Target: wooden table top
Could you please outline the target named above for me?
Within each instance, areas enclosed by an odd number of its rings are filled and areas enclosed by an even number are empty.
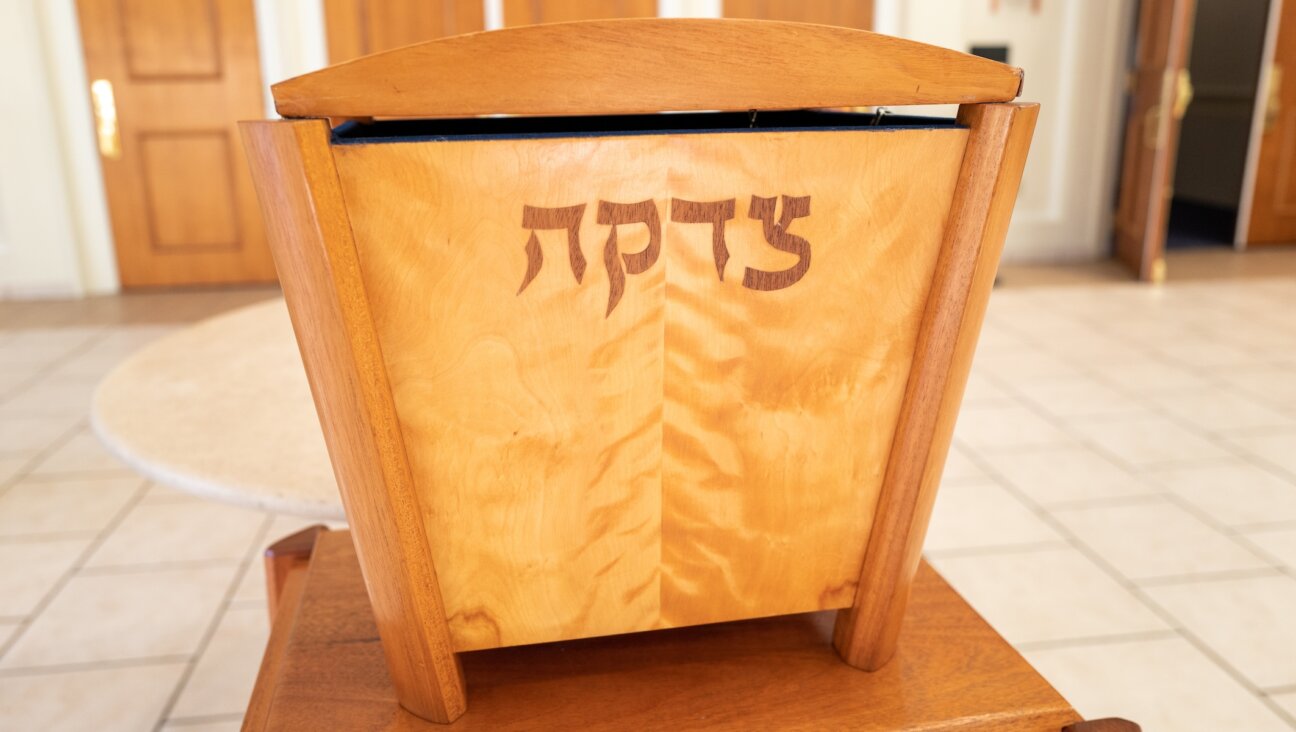
[[[396,701],[348,531],[321,533],[308,569],[290,593],[301,597],[294,605],[288,601],[277,619],[243,730],[362,730],[663,729],[925,729],[1057,730],[1081,719],[1062,697],[925,563],[920,567],[896,659],[872,674],[846,666],[835,654],[830,643],[833,615],[826,612],[460,654],[468,687],[468,713],[451,725],[430,724],[404,711]]]

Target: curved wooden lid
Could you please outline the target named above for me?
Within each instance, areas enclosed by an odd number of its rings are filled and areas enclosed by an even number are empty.
[[[284,117],[447,117],[504,113],[520,115],[623,114],[663,111],[779,109],[919,104],[1004,102],[1017,97],[1023,76],[1020,69],[956,51],[860,30],[800,23],[725,19],[665,19],[652,18],[590,21],[529,26],[444,38],[364,57],[281,82],[272,88],[277,110]]]

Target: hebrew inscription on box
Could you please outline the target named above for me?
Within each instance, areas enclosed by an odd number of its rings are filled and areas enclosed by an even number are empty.
[[[662,242],[661,223],[656,202],[652,200],[627,203],[598,200],[596,207],[596,223],[609,228],[602,257],[609,281],[609,295],[605,316],[610,316],[624,294],[626,276],[644,273],[653,267],[660,257]],[[741,286],[758,291],[774,291],[792,286],[804,277],[811,264],[811,245],[808,240],[789,231],[794,220],[810,216],[810,196],[765,197],[752,195],[748,208],[748,218],[760,221],[765,241],[774,248],[797,256],[798,262],[785,270],[769,271],[745,267]],[[521,295],[543,268],[544,256],[536,232],[547,230],[567,231],[568,257],[572,273],[577,284],[582,281],[587,263],[580,242],[580,225],[586,209],[586,203],[563,207],[523,206],[522,227],[531,231],[524,248],[527,257],[526,268],[517,294]],[[670,221],[674,223],[710,225],[712,235],[712,252],[718,280],[723,282],[730,255],[726,240],[726,223],[735,217],[737,202],[735,198],[712,201],[694,201],[672,198],[670,204]],[[618,232],[626,228],[644,226],[648,234],[648,244],[640,252],[622,253],[618,245]]]

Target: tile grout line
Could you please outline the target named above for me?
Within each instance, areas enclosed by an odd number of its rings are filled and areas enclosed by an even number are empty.
[[[89,404],[86,404],[86,411],[69,430],[58,437],[44,449],[39,451],[8,479],[0,484],[0,497],[4,496],[12,487],[28,477],[35,468],[68,443],[79,431],[89,426]],[[87,352],[109,335],[109,329],[98,325],[98,332],[73,349],[39,367],[32,377],[10,392],[1,400],[0,404],[12,399],[42,380],[74,358]],[[6,649],[0,646],[0,658]]]
[[[1110,387],[1124,393],[1150,412],[1168,420],[1228,453],[1230,458],[1203,458],[1199,460],[1170,460],[1136,467],[1082,435],[1078,435],[1070,429],[1071,418],[1055,414],[1015,386],[992,374],[981,374],[984,378],[1028,408],[1035,414],[1072,437],[1078,439],[1079,443],[1115,464],[1143,485],[1156,488],[1164,487],[1149,482],[1149,473],[1155,473],[1159,467],[1189,465],[1195,462],[1209,463],[1232,459],[1256,468],[1283,481],[1296,491],[1296,476],[1281,467],[1249,453],[1230,442],[1222,435],[1203,430],[1190,420],[1184,419],[1161,408],[1159,404],[1130,393],[1102,378],[1101,374],[1078,367],[1087,377],[1099,379]],[[1216,519],[1173,491],[1163,491],[1161,495],[1215,530],[1233,540],[1238,546],[1284,573],[1295,576],[1292,569],[1263,552],[1258,552],[1252,543],[1244,538],[1242,532]],[[1037,348],[1042,347],[1027,335],[1019,336]],[[1048,505],[1044,508],[1051,511],[1060,510],[1057,506]],[[1092,417],[1079,417],[1083,421],[1092,421]],[[1113,421],[1117,421],[1121,415],[1114,415]]]
[[[199,661],[207,650],[221,622],[228,612],[239,587],[257,555],[250,551],[240,562],[240,568],[231,580],[225,591],[224,595],[197,646],[193,652],[167,700],[159,712],[157,721],[154,727],[155,732],[160,732],[167,723],[172,711],[186,688]],[[254,549],[264,543],[265,537],[275,517],[273,513],[265,513],[253,544]]]
[[[978,455],[974,457],[983,468],[989,470],[1006,483],[1004,487],[1065,538],[1072,547],[1138,600],[1143,606],[1168,625],[1170,629],[1188,642],[1213,663],[1289,725],[1296,729],[1296,720],[1284,709],[1267,698],[1261,690],[1203,641],[1190,631],[1173,615],[1156,603],[1139,587],[1108,563],[1047,511],[1036,504],[1020,490],[985,464],[984,458]]]
[[[1294,576],[1293,571],[1282,562],[1264,552],[1259,550],[1240,533],[1218,520],[1207,511],[1202,510],[1177,494],[1172,493],[1167,497],[1169,501],[1217,532],[1230,538],[1234,543],[1268,564],[1274,569],[1289,576]]]
[[[0,406],[13,399],[24,391],[52,375],[57,369],[76,357],[83,355],[109,336],[109,329],[104,326],[91,326],[96,332],[85,339],[82,343],[50,361],[33,366],[34,372],[31,376],[0,398]]]
[[[1296,519],[1285,520],[1257,522],[1236,525],[1231,528],[1243,537],[1255,534],[1269,533],[1292,529],[1296,529]]]
[[[117,576],[137,574],[145,574],[159,571],[191,569],[195,570],[226,567],[233,565],[238,567],[241,575],[245,557],[233,558],[205,559],[152,562],[137,562],[126,564],[98,565],[81,567],[80,576]]]
[[[925,557],[939,560],[944,559],[960,558],[982,556],[996,556],[1009,554],[1026,553],[1069,547],[1066,541],[1062,538],[1055,540],[1045,540],[1025,542],[1018,544],[1002,544],[956,547],[946,549],[926,550],[922,552]]]
[[[1060,521],[1004,476],[977,451],[969,457],[982,469],[1004,483],[1004,487],[1048,524],[1066,538],[1073,547],[1139,600],[1148,609],[1174,629],[1185,639],[1264,704],[1290,726],[1296,729],[1296,718],[1263,694],[1260,689],[1202,640],[1180,623],[1178,619],[1159,605],[1141,588],[1123,575],[1085,543]],[[1076,438],[1079,443],[1105,457],[1143,482],[1147,480],[1130,469],[1128,463],[1081,435],[1075,435],[1063,421],[1044,411],[1027,404],[1031,411],[1055,427]],[[987,376],[1011,393],[1017,396],[1017,392],[1011,385]]]
[[[54,599],[77,573],[85,563],[120,525],[129,513],[148,490],[150,482],[140,477],[140,484],[131,498],[127,500],[92,541],[86,547],[72,564],[50,588],[19,628],[4,644],[0,645],[0,662],[7,654],[45,610]]]
[[[1216,571],[1131,578],[1130,581],[1139,586],[1146,588],[1169,587],[1186,584],[1199,584],[1237,580],[1277,577],[1287,575],[1283,567],[1258,567],[1246,569],[1220,570]]]
[[[0,678],[52,675],[82,671],[128,668],[183,662],[187,657],[183,655],[170,654],[168,655],[106,660],[101,661],[71,662],[0,669]]]
[[[67,444],[81,431],[88,426],[88,422],[83,418],[78,420],[64,432],[55,438],[44,448],[37,452],[23,464],[21,468],[0,485],[0,498],[7,494],[13,487],[27,480],[34,469]]]
[[[1145,631],[1089,636],[1079,636],[1064,638],[1024,642],[1013,646],[1020,652],[1025,652],[1094,645],[1110,645],[1179,638],[1179,632],[1175,629],[1171,628],[1165,630]]]
[[[214,724],[224,722],[242,722],[245,715],[241,713],[228,713],[222,714],[196,715],[192,716],[168,719],[165,723],[167,727],[185,727],[206,724]]]

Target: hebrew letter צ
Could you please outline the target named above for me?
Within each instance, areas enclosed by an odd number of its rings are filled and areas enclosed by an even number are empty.
[[[787,229],[794,219],[808,216],[810,212],[810,196],[792,197],[782,195],[782,214],[778,222],[774,222],[776,198],[753,196],[749,211],[749,218],[762,220],[766,241],[776,249],[798,255],[799,261],[788,269],[773,272],[746,268],[743,283],[744,287],[757,290],[776,290],[788,287],[800,280],[809,268],[811,260],[810,243],[802,237],[788,233]]]

